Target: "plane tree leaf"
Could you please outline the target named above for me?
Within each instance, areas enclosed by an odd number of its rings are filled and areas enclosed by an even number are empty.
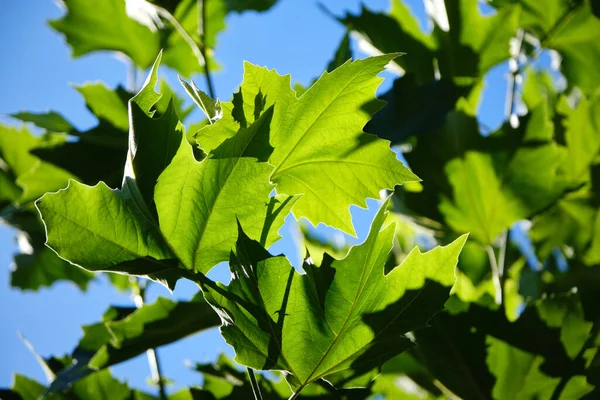
[[[71,123],[60,114],[54,111],[43,113],[21,112],[10,114],[11,117],[22,121],[32,123],[39,127],[51,132],[61,133],[62,132],[66,133],[75,130]]]
[[[174,281],[174,276],[158,278],[155,274],[168,273],[178,265],[172,253],[163,240],[157,225],[153,204],[152,194],[156,180],[174,153],[174,148],[168,146],[182,137],[181,126],[172,107],[155,119],[150,109],[161,98],[153,89],[157,79],[159,57],[145,85],[129,104],[131,111],[130,148],[125,170],[125,176],[121,189],[111,189],[103,181],[92,187],[74,181],[70,182],[69,187],[56,193],[46,195],[36,203],[46,226],[48,245],[64,258],[77,265],[93,271],[104,270],[123,272],[140,275],[152,275],[160,280]]]
[[[236,219],[247,225],[250,236],[269,246],[276,238],[267,231],[277,232],[295,199],[290,197],[281,202],[274,198],[268,199],[273,187],[268,180],[273,167],[267,163],[271,148],[268,143],[273,107],[267,110],[250,126],[241,129],[232,137],[226,140],[199,163],[194,156],[192,146],[182,136],[177,152],[172,161],[159,178],[154,197],[156,203],[162,234],[184,266],[188,269],[205,273],[218,263],[227,260],[231,249],[235,244],[237,233]],[[279,212],[289,204],[286,213]]]
[[[366,41],[382,53],[404,52],[408,55],[394,60],[404,71],[415,74],[419,82],[424,83],[434,79],[434,70],[433,59],[438,46],[434,37],[430,34],[425,33],[420,29],[417,19],[413,16],[409,7],[399,0],[393,0],[390,14],[375,13],[363,6],[360,15],[347,14],[339,20],[350,29],[359,34],[360,40]]]
[[[476,0],[444,0],[449,26],[445,29],[437,23],[434,32],[440,47],[439,60],[439,66],[442,77],[483,77],[490,68],[510,57],[509,46],[509,40],[516,35],[520,11],[520,7],[506,7],[491,16],[485,16],[481,14]]]
[[[221,329],[224,338],[236,349],[236,362],[257,369],[276,369],[288,372],[286,378],[295,392],[308,384],[322,378],[337,387],[366,385],[373,376],[374,370],[388,359],[412,347],[412,342],[402,334],[423,326],[433,314],[442,308],[448,297],[449,288],[454,282],[454,270],[458,255],[466,239],[462,237],[450,245],[422,254],[416,248],[400,265],[384,276],[384,265],[392,246],[394,226],[390,225],[381,230],[387,214],[383,205],[376,216],[367,239],[363,244],[352,248],[345,259],[337,261],[330,258],[319,267],[304,264],[305,275],[298,274],[283,256],[272,257],[256,242],[251,240],[240,230],[236,251],[229,262],[234,276],[229,286],[207,282],[203,284],[204,296],[218,312],[223,322]]]
[[[219,318],[204,300],[200,294],[188,302],[184,301],[177,302],[163,298],[158,298],[153,304],[146,304],[138,309],[126,307],[111,307],[105,314],[102,322],[83,327],[84,334],[77,347],[72,354],[73,362],[58,373],[50,387],[51,392],[60,392],[73,383],[97,371],[133,358],[151,348],[155,348],[181,339],[192,334],[217,326],[219,322]]]
[[[118,129],[122,131],[127,131],[129,126],[127,110],[127,103],[131,95],[121,87],[113,91],[100,82],[88,83],[74,87],[83,97],[87,106],[94,115],[100,120],[105,120],[109,122]]]
[[[247,10],[266,11],[277,1],[234,2],[223,0],[207,1],[205,6],[206,24],[202,44],[198,32],[199,15],[196,0],[187,0],[172,2],[108,0],[96,5],[83,0],[63,0],[65,15],[61,18],[50,21],[50,25],[57,31],[63,34],[71,48],[74,58],[97,51],[115,51],[126,55],[140,68],[145,69],[151,66],[160,49],[164,49],[164,63],[187,77],[201,71],[205,62],[212,66],[211,70],[215,70],[217,66],[212,59],[212,51],[215,47],[218,33],[225,29],[225,18],[231,12],[243,12]],[[206,61],[202,55],[198,46],[205,46]]]
[[[69,187],[52,194],[47,194],[36,203],[46,226],[48,239],[47,244],[64,258],[89,270],[113,270],[112,267],[124,262],[144,258],[151,260],[163,260],[172,258],[171,252],[162,240],[157,229],[138,208],[136,191],[129,182],[120,190],[110,189],[102,182],[92,187],[71,180]],[[156,261],[156,269],[160,270],[166,268]]]
[[[392,54],[346,63],[332,72],[324,74],[298,99],[290,86],[290,77],[278,75],[275,71],[257,67],[249,63],[245,64],[244,80],[232,103],[223,103],[224,113],[230,112],[233,118],[225,117],[217,123],[201,130],[196,137],[199,145],[206,153],[235,132],[235,123],[250,124],[258,103],[262,109],[275,105],[271,125],[270,143],[273,149],[268,161],[275,167],[270,177],[278,193],[289,195],[302,195],[292,209],[296,218],[305,217],[315,225],[321,222],[354,235],[349,209],[352,204],[365,207],[366,198],[377,198],[380,190],[418,179],[396,157],[389,147],[389,143],[374,136],[362,132],[362,128],[375,112],[381,108],[382,102],[372,98],[381,79],[376,76],[397,54]]]
[[[442,77],[448,79],[456,77],[483,77],[490,68],[510,57],[508,42],[515,35],[518,25],[519,7],[504,7],[493,16],[484,16],[480,13],[476,0],[445,1],[446,23],[442,24],[434,17],[435,27],[433,33],[424,33],[408,7],[399,0],[393,0],[391,10],[388,14],[374,13],[363,7],[361,14],[357,16],[349,14],[340,20],[361,35],[361,39],[365,40],[379,52],[406,52],[408,56],[400,58],[395,61],[405,72],[413,74],[420,85],[426,84],[434,80],[435,72],[434,63],[437,63]]]
[[[49,287],[55,282],[61,280],[67,280],[73,282],[82,290],[86,290],[89,282],[95,277],[93,273],[74,267],[66,261],[58,257],[53,251],[42,245],[31,254],[23,253],[15,255],[14,260],[14,269],[11,273],[11,286],[16,287],[22,290],[31,290],[35,291],[42,287]]]
[[[560,167],[560,172],[576,185],[584,185],[578,190],[569,194],[543,213],[534,218],[531,232],[531,236],[536,246],[536,251],[541,260],[546,260],[554,248],[564,245],[570,245],[581,258],[585,257],[588,263],[593,264],[599,260],[598,247],[600,236],[598,209],[600,205],[597,186],[594,182],[594,177],[597,173],[596,159],[600,151],[600,122],[598,118],[600,111],[600,96],[582,96],[578,104],[574,107],[569,106],[565,98],[561,97],[557,103],[557,117],[564,128],[561,135],[567,153]]]
[[[540,371],[540,367],[544,360],[541,356],[525,352],[493,337],[489,337],[485,340],[488,346],[487,362],[490,370],[497,378],[492,391],[493,398],[497,400],[520,399],[551,399],[557,387],[561,381],[561,377],[551,377]],[[594,389],[587,382],[585,376],[578,375],[572,377],[568,380],[560,398],[569,399],[576,399],[581,398]]]
[[[67,0],[63,2],[66,8],[66,15],[59,19],[51,21],[50,25],[56,30],[64,34],[72,49],[73,57],[81,56],[91,52],[101,50],[121,52],[126,55],[137,65],[142,68],[150,66],[160,49],[157,35],[152,32],[150,28],[129,17],[126,10],[126,2],[122,0],[109,0],[98,3],[89,2],[84,0]]]
[[[459,108],[450,115],[445,125],[436,132],[420,139],[412,152],[404,155],[415,172],[431,183],[421,193],[405,193],[407,205],[430,218],[442,218],[456,233],[470,232],[474,239],[485,245],[491,244],[498,234],[518,220],[530,217],[554,202],[571,187],[572,182],[559,171],[565,156],[565,150],[553,141],[553,128],[548,119],[547,110],[543,107],[537,108],[517,130],[506,125],[496,132],[486,137],[480,136],[478,126],[466,101],[461,100]],[[442,168],[445,172],[445,177],[438,174]],[[435,155],[434,160],[426,156]]]

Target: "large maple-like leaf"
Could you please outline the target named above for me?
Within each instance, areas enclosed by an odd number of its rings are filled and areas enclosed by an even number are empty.
[[[179,148],[171,163],[160,176],[154,194],[162,233],[170,246],[186,268],[206,273],[219,262],[226,261],[237,237],[236,219],[248,226],[249,234],[268,247],[278,238],[276,233],[296,199],[291,197],[268,198],[273,188],[268,179],[273,167],[266,162],[272,148],[268,145],[269,129],[274,109],[270,108],[248,128],[242,128],[232,137],[226,140],[199,163],[195,158],[192,147],[185,138],[181,138]]]
[[[241,128],[240,132],[213,151],[201,163],[195,160],[192,147],[187,141],[172,102],[160,116],[154,109],[162,96],[153,90],[158,81],[157,70],[161,57],[159,56],[143,88],[129,103],[130,126],[129,149],[122,188],[114,191],[101,182],[93,188],[73,181],[67,189],[43,197],[37,204],[47,227],[48,245],[62,257],[86,269],[116,271],[159,278],[172,284],[177,264],[205,273],[218,263],[227,259],[236,237],[236,217],[248,224],[254,237],[269,246],[278,238],[277,233],[295,200],[288,196],[269,197],[272,187],[267,179],[273,168],[266,162],[271,148],[268,144],[271,109],[266,111],[261,119],[247,129]]]
[[[268,162],[275,166],[270,176],[278,193],[289,195],[302,195],[292,209],[296,217],[305,217],[315,225],[321,222],[354,234],[349,208],[351,204],[366,207],[366,198],[378,198],[380,190],[418,179],[398,160],[386,141],[362,132],[363,127],[376,111],[382,107],[383,102],[374,99],[374,93],[381,80],[377,76],[396,55],[392,54],[346,63],[330,73],[325,73],[298,99],[290,86],[290,75],[282,76],[273,71],[246,63],[244,81],[234,99],[233,103],[223,103],[224,118],[215,124],[205,128],[198,133],[197,140],[201,148],[208,151],[235,133],[237,124],[249,124],[253,119],[258,104],[265,108],[275,105],[270,126],[270,144],[274,147]]]
[[[287,380],[296,392],[309,383],[322,378],[339,387],[365,385],[373,376],[374,369],[390,358],[412,347],[412,342],[403,335],[407,332],[422,327],[432,315],[442,308],[455,279],[454,270],[459,253],[466,239],[462,237],[446,247],[440,247],[424,254],[415,249],[410,253],[402,264],[385,275],[384,265],[392,246],[394,226],[390,225],[381,230],[386,218],[386,202],[377,214],[366,242],[353,248],[345,259],[338,261],[328,257],[320,267],[304,264],[305,274],[298,274],[283,256],[272,256],[256,242],[251,240],[240,230],[236,251],[230,261],[234,279],[228,286],[204,282],[205,297],[219,313],[223,321],[221,333],[237,352],[236,361],[255,369],[275,369],[288,371]]]
[[[46,195],[36,203],[46,225],[48,245],[62,257],[75,264],[91,270],[121,271],[141,275],[157,273],[170,269],[176,265],[173,254],[163,240],[153,213],[152,193],[159,174],[174,155],[177,146],[169,147],[168,143],[177,143],[183,135],[181,126],[172,105],[157,119],[150,110],[159,100],[161,96],[153,91],[157,79],[157,68],[160,61],[159,56],[143,88],[128,104],[132,121],[130,131],[130,147],[125,172],[125,176],[121,189],[113,190],[102,182],[92,187],[71,180],[68,188],[55,193]]]

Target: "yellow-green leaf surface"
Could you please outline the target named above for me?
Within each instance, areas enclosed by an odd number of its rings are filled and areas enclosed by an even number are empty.
[[[274,242],[277,232],[295,199],[268,198],[273,187],[268,180],[273,167],[266,162],[272,149],[268,143],[273,108],[269,108],[249,127],[240,129],[234,136],[226,140],[199,163],[194,156],[192,147],[183,136],[178,150],[170,164],[159,177],[154,197],[158,213],[161,231],[170,246],[186,268],[206,273],[219,262],[227,260],[237,237],[237,219],[246,226],[251,237],[268,246]],[[271,229],[276,235],[269,235]]]
[[[158,260],[171,258],[170,252],[163,242],[158,231],[136,205],[136,197],[130,185],[125,185],[122,190],[112,190],[102,183],[92,187],[71,180],[68,188],[55,193],[45,195],[36,204],[42,215],[47,231],[47,244],[61,256],[73,263],[91,270],[111,270],[111,266],[127,261],[148,257]]]
[[[258,103],[265,108],[275,105],[270,130],[270,144],[274,148],[268,162],[275,167],[270,177],[278,193],[289,195],[301,195],[292,211],[297,218],[305,217],[315,225],[321,222],[354,234],[349,207],[354,204],[365,208],[367,198],[378,198],[380,190],[394,187],[405,182],[419,180],[396,157],[389,146],[389,142],[363,132],[361,128],[384,103],[374,98],[375,90],[382,80],[376,76],[398,55],[392,54],[346,63],[330,73],[325,73],[298,99],[291,88],[289,75],[282,76],[273,71],[246,63],[243,83],[233,102],[223,104],[224,119],[200,131],[197,136],[198,145],[207,152],[234,133],[235,122],[250,123]]]
[[[251,240],[240,230],[236,251],[230,262],[234,278],[228,286],[208,283],[203,286],[205,297],[219,313],[223,321],[222,334],[235,349],[237,362],[255,369],[274,369],[288,371],[287,380],[296,392],[309,383],[322,378],[339,387],[365,386],[374,376],[374,369],[392,357],[412,347],[412,342],[403,335],[424,325],[434,313],[442,309],[455,278],[454,271],[459,253],[466,239],[462,237],[446,247],[439,247],[423,255],[415,248],[402,263],[384,276],[384,265],[392,246],[395,225],[382,228],[386,215],[384,204],[375,218],[368,237],[364,243],[351,249],[347,257],[339,261],[327,256],[320,267],[304,264],[305,274],[298,274],[283,256],[272,256],[256,242]]]
[[[108,270],[144,274],[158,272],[172,267],[173,263],[166,264],[160,260],[173,259],[173,255],[163,240],[152,212],[152,195],[157,178],[173,156],[176,148],[168,143],[177,143],[183,135],[176,115],[172,107],[156,119],[149,110],[162,97],[153,91],[157,76],[159,57],[144,86],[129,104],[131,119],[129,154],[122,188],[114,190],[102,182],[94,186],[88,186],[71,180],[68,188],[45,196],[36,203],[46,226],[47,244],[66,260],[90,270]]]

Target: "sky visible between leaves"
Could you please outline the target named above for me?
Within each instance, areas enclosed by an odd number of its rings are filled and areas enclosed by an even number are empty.
[[[0,121],[17,124],[3,115],[19,111],[41,112],[50,109],[60,112],[81,129],[89,127],[95,122],[76,90],[68,84],[101,80],[111,87],[126,83],[126,65],[110,53],[90,55],[72,61],[63,39],[49,28],[47,20],[61,16],[61,10],[49,0],[5,1],[0,11],[0,52],[3,60],[0,64]],[[45,383],[45,378],[35,359],[20,339],[17,332],[21,332],[43,356],[69,354],[81,336],[81,325],[97,322],[109,305],[133,305],[129,297],[118,293],[104,280],[93,282],[84,294],[71,283],[59,283],[34,293],[10,289],[9,272],[12,255],[17,247],[11,231],[6,226],[0,226],[0,374],[0,386],[9,386],[16,371]],[[344,32],[344,27],[319,10],[316,1],[282,0],[268,12],[233,15],[227,19],[227,30],[220,35],[216,55],[224,69],[213,76],[216,91],[220,100],[229,100],[242,78],[243,60],[276,69],[281,74],[291,74],[293,83],[308,84],[326,68]],[[158,349],[165,376],[177,382],[171,389],[200,383],[200,375],[187,369],[182,361],[203,362],[214,360],[220,351],[234,354],[215,329]],[[506,87],[504,77],[508,70],[507,63],[501,63],[489,73],[479,116],[483,123],[494,130],[501,122]],[[145,354],[112,369],[116,376],[128,380],[131,386],[151,390],[147,383],[149,372]],[[352,216],[359,238],[351,240],[354,244],[364,239],[379,203],[369,200],[370,210],[352,209]],[[271,249],[276,253],[284,252],[298,266],[297,256],[290,239],[295,230],[291,220],[281,230],[285,238]],[[360,8],[360,0],[321,0],[323,4],[338,16],[347,10],[356,13]],[[179,298],[188,298],[197,291],[193,284],[180,281],[174,295]],[[422,0],[407,0],[408,4],[423,25],[427,29]],[[365,6],[375,11],[388,10],[388,0],[364,0]],[[160,76],[167,75],[170,85],[184,94],[174,74],[161,67]],[[153,301],[158,296],[170,296],[164,288],[154,285],[149,300]],[[391,86],[394,76],[386,72],[380,92]],[[227,277],[227,271],[223,268],[213,273],[213,277]],[[204,90],[204,79],[198,75],[194,80]],[[330,229],[319,229],[324,235],[335,233]],[[354,56],[364,57],[359,51]],[[138,86],[145,78],[140,76]]]

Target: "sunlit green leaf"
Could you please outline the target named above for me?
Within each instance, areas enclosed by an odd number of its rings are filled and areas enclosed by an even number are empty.
[[[385,276],[381,273],[391,247],[394,225],[381,230],[386,214],[383,206],[376,217],[366,242],[352,249],[346,258],[339,261],[330,259],[319,267],[304,264],[305,275],[298,274],[283,257],[272,257],[257,243],[250,240],[241,231],[236,250],[230,264],[235,277],[229,286],[204,284],[205,297],[219,313],[223,321],[221,332],[236,351],[236,361],[256,369],[278,369],[290,372],[286,378],[295,391],[322,377],[338,387],[364,385],[372,378],[372,370],[391,357],[411,347],[413,343],[402,334],[424,325],[435,312],[441,308],[448,297],[448,287],[454,283],[454,270],[459,252],[466,238],[462,237],[451,245],[422,254],[416,249],[397,267]]]

